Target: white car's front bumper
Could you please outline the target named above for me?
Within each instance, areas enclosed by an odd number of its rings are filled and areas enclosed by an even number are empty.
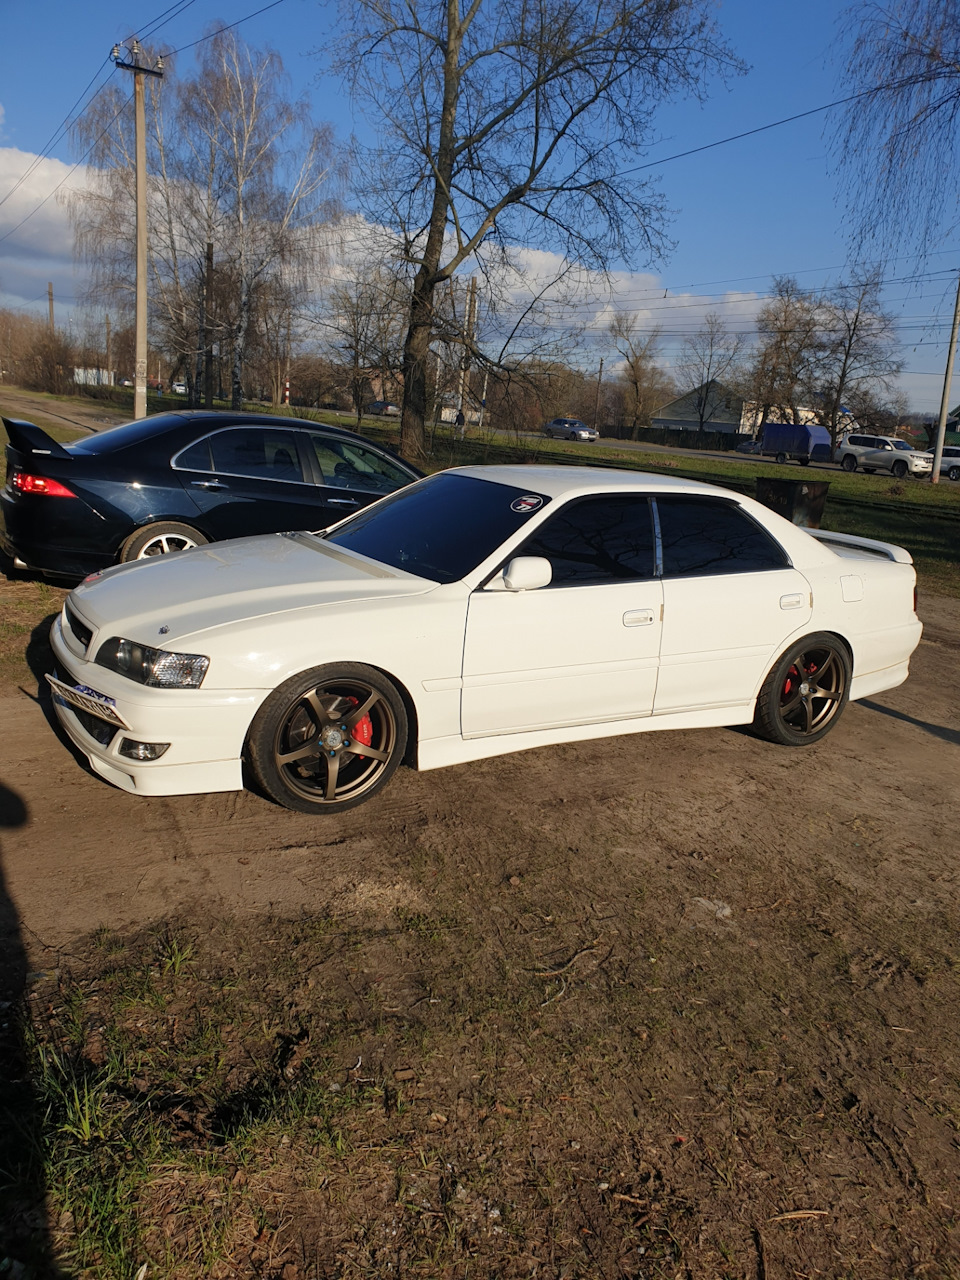
[[[54,708],[61,726],[98,774],[124,790],[144,795],[163,796],[243,789],[241,753],[249,725],[268,691],[172,690],[146,688],[72,654],[63,641],[59,616],[50,632],[57,679],[66,689],[51,682]],[[140,761],[120,754],[123,741],[170,744],[158,760]],[[103,712],[98,715],[98,701],[103,703]]]

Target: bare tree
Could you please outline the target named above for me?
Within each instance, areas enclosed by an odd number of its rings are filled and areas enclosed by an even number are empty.
[[[149,138],[151,258],[153,324],[176,363],[197,377],[205,335],[215,318],[220,347],[231,351],[232,399],[237,408],[242,400],[243,368],[254,331],[278,297],[303,296],[321,260],[317,229],[336,209],[327,194],[335,190],[340,171],[331,132],[310,122],[306,99],[290,100],[280,57],[270,50],[252,51],[231,32],[221,31],[206,42],[198,74],[179,82],[169,69],[163,83],[150,82]],[[81,145],[94,144],[95,182],[71,202],[78,247],[93,267],[94,292],[101,302],[129,299],[132,287],[133,205],[133,136],[124,94],[117,88],[98,97],[78,129]],[[218,269],[216,317],[208,315],[205,260],[207,243],[214,244]]]
[[[722,317],[715,313],[708,313],[701,328],[684,340],[676,368],[678,382],[695,393],[695,402],[700,430],[725,404],[730,395],[723,382],[739,381],[741,363],[746,346],[746,340],[742,334],[730,331]]]
[[[848,83],[871,92],[851,103],[833,139],[847,186],[857,240],[901,245],[911,241],[920,251],[955,229],[960,198],[960,0],[858,0],[847,13],[844,32],[851,44],[846,68]]]
[[[775,277],[772,299],[760,310],[757,319],[758,344],[753,365],[747,380],[748,396],[756,404],[759,416],[756,426],[761,427],[770,419],[794,422],[801,421],[800,408],[808,408],[812,390],[817,381],[816,370],[822,347],[822,316],[820,300],[800,287],[794,277]]]
[[[627,412],[631,425],[631,438],[636,439],[640,425],[649,425],[652,412],[671,398],[675,391],[673,381],[659,363],[659,345],[661,330],[658,325],[644,335],[639,331],[637,314],[618,312],[610,323],[608,332],[624,362],[622,378],[628,390]]]
[[[321,322],[326,332],[325,346],[345,370],[359,430],[364,404],[370,396],[372,378],[379,380],[379,397],[386,398],[397,394],[394,385],[402,360],[404,313],[404,293],[396,274],[381,266],[376,265],[356,278],[340,282],[329,293]]]
[[[403,255],[414,271],[404,352],[403,449],[414,461],[423,456],[428,356],[435,314],[434,292],[469,260],[494,245],[524,244],[556,250],[566,258],[603,268],[614,256],[655,258],[664,248],[662,199],[646,180],[622,172],[650,138],[651,115],[658,104],[676,93],[702,94],[709,71],[740,68],[711,25],[708,0],[599,0],[590,6],[559,0],[412,0],[358,0],[352,10],[354,30],[339,51],[341,64],[353,68],[355,88],[384,123],[389,141],[366,168],[377,177],[367,188],[367,203],[377,220],[400,229]]]
[[[841,429],[844,409],[851,410],[848,401],[863,401],[868,391],[873,398],[889,391],[904,362],[897,355],[898,342],[894,318],[881,306],[879,273],[859,274],[848,284],[842,284],[820,299],[818,309],[822,329],[810,373],[812,397],[817,416],[829,429],[834,447]]]

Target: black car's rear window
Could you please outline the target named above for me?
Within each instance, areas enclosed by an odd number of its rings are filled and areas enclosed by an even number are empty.
[[[69,447],[74,453],[95,454],[115,451],[139,444],[175,427],[183,427],[186,421],[182,416],[174,414],[154,415],[113,427],[107,428],[91,437],[72,443]]]
[[[325,540],[404,571],[442,583],[456,582],[474,569],[549,502],[549,498],[534,492],[454,473],[442,473],[396,493],[360,513],[325,536]]]

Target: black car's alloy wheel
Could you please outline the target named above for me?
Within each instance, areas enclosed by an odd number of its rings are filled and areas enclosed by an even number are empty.
[[[839,718],[848,699],[852,665],[846,647],[833,635],[818,633],[807,637],[790,648],[776,663],[763,685],[757,700],[754,727],[763,736],[782,745],[807,745],[818,741],[830,730]]]
[[[141,529],[129,537],[121,549],[120,558],[121,562],[150,558],[207,544],[207,539],[198,531],[187,525],[176,522],[159,522]]]
[[[403,758],[407,737],[407,717],[403,702],[393,684],[377,671],[362,665],[345,663],[315,668],[290,679],[273,693],[255,717],[248,738],[248,758],[257,782],[267,795],[287,808],[310,813],[331,813],[348,809],[370,798],[387,783]]]

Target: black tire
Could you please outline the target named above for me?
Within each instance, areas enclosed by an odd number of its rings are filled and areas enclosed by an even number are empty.
[[[851,677],[851,663],[847,649],[836,637],[826,633],[814,633],[791,646],[776,663],[765,680],[757,699],[754,722],[755,732],[770,740],[783,745],[797,746],[813,744],[826,735],[838,720],[848,700]]]
[[[908,468],[906,462],[902,460],[896,460],[891,467],[891,471],[894,477],[898,479],[902,479],[906,476]]]
[[[803,457],[798,459],[800,465],[804,466],[808,466],[810,463],[810,457]]]
[[[138,530],[128,538],[121,548],[119,558],[121,563],[148,558],[207,544],[208,539],[198,531],[190,526],[176,522],[160,522],[144,527]]]
[[[842,460],[841,465],[844,471],[852,473],[857,470],[857,458],[853,455],[845,455]]]
[[[375,669],[360,664],[344,663],[315,667],[288,680],[269,697],[254,719],[247,738],[247,758],[257,783],[268,796],[286,808],[306,813],[337,813],[363,803],[387,784],[404,756],[409,725],[403,701],[393,684]]]
[[[960,480],[960,466],[952,465],[947,472],[948,479],[955,481]]]
[[[787,455],[782,452],[776,454],[775,461],[778,464],[785,464],[787,460]]]

